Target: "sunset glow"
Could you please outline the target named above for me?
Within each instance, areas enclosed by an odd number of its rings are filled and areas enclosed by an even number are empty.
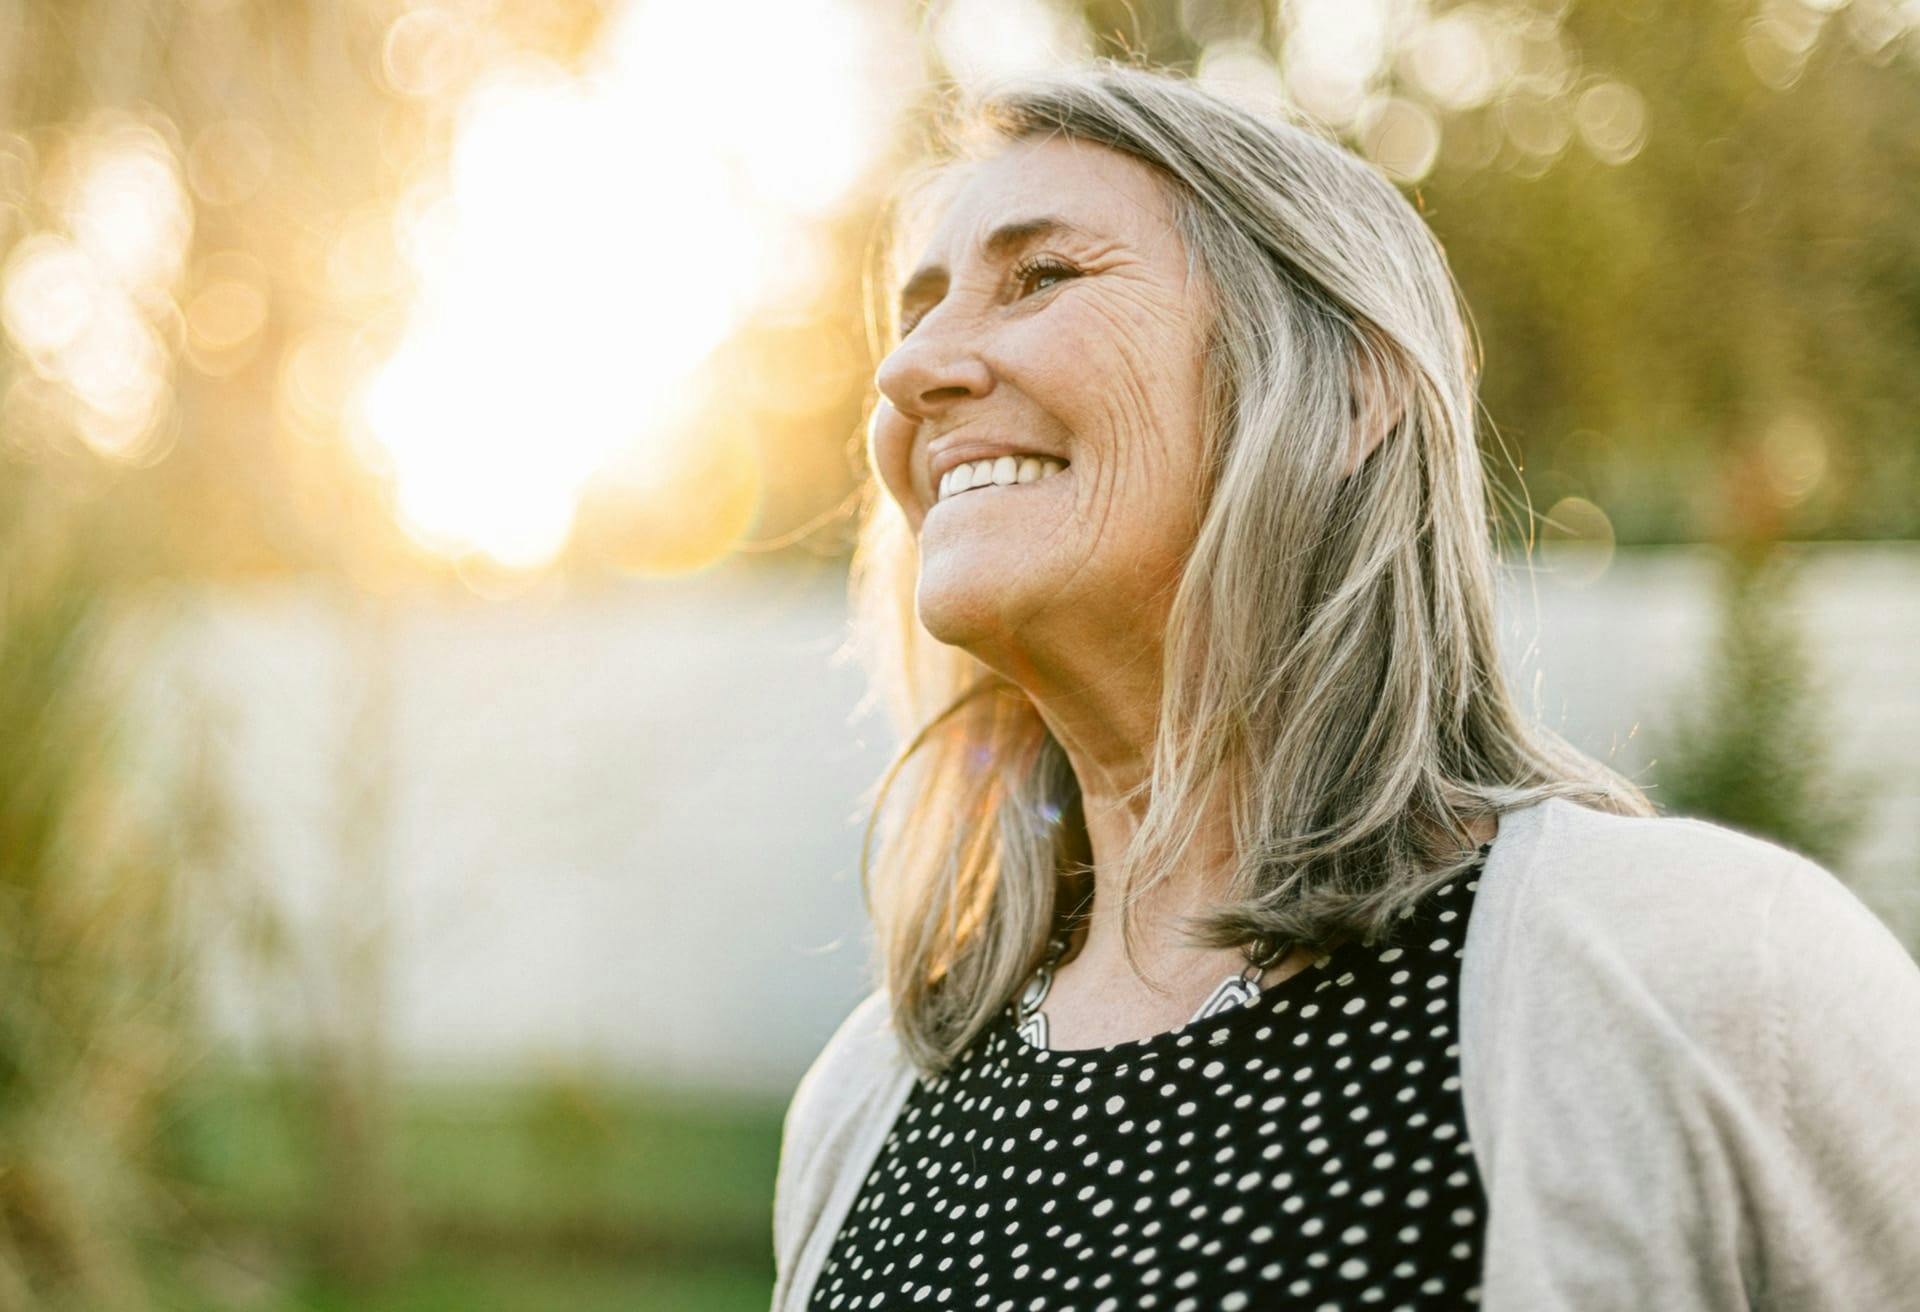
[[[841,0],[796,0],[770,11],[752,43],[738,44],[722,10],[643,2],[616,19],[583,76],[543,63],[517,62],[484,78],[462,106],[445,192],[409,205],[400,238],[421,286],[403,342],[367,384],[361,406],[367,429],[389,460],[401,522],[424,544],[450,554],[476,549],[509,566],[536,567],[562,550],[587,483],[614,464],[672,463],[661,429],[692,371],[756,309],[803,292],[820,270],[807,257],[805,222],[832,207],[867,167],[890,115],[887,83],[875,80],[886,33]]]

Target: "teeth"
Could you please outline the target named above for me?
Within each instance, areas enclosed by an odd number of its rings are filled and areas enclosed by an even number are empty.
[[[943,501],[958,493],[989,485],[1006,486],[1033,482],[1059,472],[1066,467],[1065,462],[1050,458],[1030,456],[1023,457],[1004,456],[974,461],[956,467],[941,478],[937,499]]]

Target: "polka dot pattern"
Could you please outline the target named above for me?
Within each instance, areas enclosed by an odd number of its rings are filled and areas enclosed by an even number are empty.
[[[809,1309],[991,1309],[995,1312],[1225,1312],[1232,1309],[1450,1309],[1476,1304],[1487,1203],[1466,1131],[1457,1035],[1458,975],[1478,865],[1426,896],[1374,946],[1349,941],[1323,961],[1265,988],[1258,1000],[1139,1041],[1065,1052],[1036,1048],[1017,1032],[1011,1003],[946,1074],[913,1087],[839,1232],[810,1298]]]

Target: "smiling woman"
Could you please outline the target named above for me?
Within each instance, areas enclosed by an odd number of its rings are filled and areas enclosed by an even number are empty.
[[[1168,194],[1147,166],[1098,145],[1058,138],[1021,140],[979,164],[933,234],[901,297],[904,335],[878,371],[882,400],[872,427],[873,465],[918,537],[920,618],[932,636],[1003,670],[1017,654],[1086,647],[1088,613],[1074,606],[1075,592],[1170,592],[1193,537],[1201,442],[1202,357],[1206,324]],[[1018,494],[940,501],[938,483],[955,466],[1025,457],[1059,462],[1063,475],[1020,487]]]
[[[1043,1309],[1893,1307],[1920,1279],[1920,970],[1831,873],[1778,845],[1701,821],[1659,816],[1631,783],[1530,721],[1507,689],[1495,636],[1495,555],[1475,420],[1476,357],[1445,256],[1414,209],[1375,168],[1301,125],[1257,118],[1172,77],[1104,65],[999,92],[903,210],[900,320],[879,374],[868,450],[875,476],[853,575],[862,649],[908,740],[880,787],[881,848],[864,870],[880,978],[803,1078],[787,1114],[774,1215],[778,1309],[930,1306]]]
[[[878,862],[887,892],[905,903],[882,920],[907,1038],[930,1068],[953,1056],[1014,986],[1077,899],[1092,901],[1086,939],[1055,986],[1054,1018],[1079,1010],[1089,1032],[1122,1034],[1178,1019],[1183,996],[1253,937],[1317,944],[1378,930],[1467,857],[1502,805],[1556,793],[1643,815],[1651,810],[1630,784],[1527,725],[1479,670],[1493,669],[1490,552],[1471,417],[1470,348],[1442,257],[1420,219],[1388,183],[1347,153],[1298,129],[1249,119],[1179,84],[1117,71],[1109,82],[1003,97],[977,120],[991,131],[972,153],[944,161],[904,199],[896,342],[879,369],[869,454],[884,495],[872,504],[856,576],[867,634],[902,634],[908,668],[943,667],[902,721],[922,736],[900,766],[924,765]],[[1130,903],[1156,918],[1197,910],[1219,921],[1198,945],[1153,943],[1153,964],[1188,976],[1188,988],[1133,987]],[[1474,761],[1457,743],[1476,735],[1506,759]],[[889,683],[902,661],[874,652],[875,677]],[[957,497],[991,472],[993,493]],[[985,962],[1003,977],[961,984]]]

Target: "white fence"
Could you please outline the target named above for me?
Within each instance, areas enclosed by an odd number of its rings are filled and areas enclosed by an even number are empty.
[[[837,568],[730,570],[556,600],[356,603],[299,583],[199,593],[188,600],[170,688],[199,690],[175,705],[213,716],[233,837],[216,884],[227,891],[266,890],[287,931],[267,971],[235,951],[239,899],[209,921],[206,998],[220,1030],[243,1046],[264,1036],[372,1024],[411,1070],[524,1070],[559,1063],[660,1080],[784,1093],[863,989],[868,941],[856,875],[866,790],[893,747],[881,718],[849,719],[864,690],[857,668],[830,660],[845,634],[844,583]],[[1595,582],[1574,557],[1508,580],[1502,622],[1509,666],[1550,725],[1640,781],[1666,708],[1700,677],[1715,619],[1708,552],[1621,551]],[[1810,548],[1796,607],[1829,693],[1837,757],[1870,771],[1882,789],[1870,834],[1840,872],[1910,945],[1920,935],[1920,548],[1892,546]]]

